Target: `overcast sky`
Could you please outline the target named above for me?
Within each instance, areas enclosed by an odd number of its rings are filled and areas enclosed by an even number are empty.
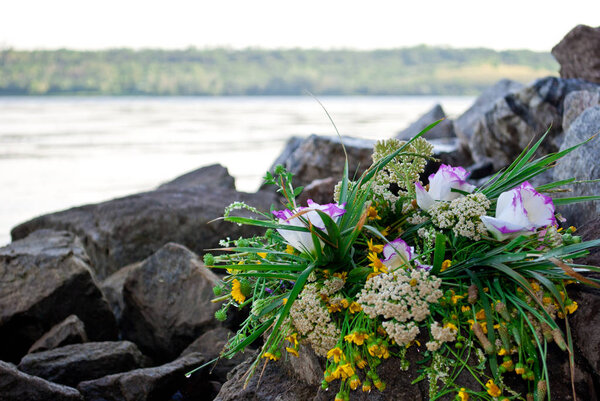
[[[234,48],[255,47],[278,48],[302,47],[363,49],[405,47],[420,44],[460,47],[488,47],[496,49],[527,49],[548,51],[576,24],[600,26],[600,0],[543,1],[519,0],[488,1],[482,0],[405,1],[399,0],[305,0],[294,2],[279,0],[197,0],[193,1],[173,0],[158,1],[148,0],[3,0],[0,6],[0,48],[12,47],[20,49],[57,48],[95,49],[117,47],[148,48],[170,48],[230,46]]]

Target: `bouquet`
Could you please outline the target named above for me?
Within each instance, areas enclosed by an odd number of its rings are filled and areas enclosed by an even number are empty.
[[[551,400],[546,357],[548,343],[554,342],[574,360],[567,317],[579,306],[568,297],[566,286],[576,282],[598,285],[581,273],[600,268],[575,264],[574,260],[600,244],[600,240],[582,242],[572,226],[566,229],[554,206],[600,198],[595,196],[573,198],[553,196],[574,179],[533,187],[528,181],[550,168],[558,159],[582,145],[537,158],[536,151],[545,137],[523,151],[511,165],[477,188],[467,182],[468,173],[463,167],[443,165],[423,183],[420,177],[428,161],[432,160],[433,146],[421,137],[434,123],[409,141],[385,140],[375,144],[372,166],[354,181],[348,177],[348,161],[332,203],[297,205],[296,198],[303,188],[293,188],[292,175],[281,166],[265,176],[266,183],[275,185],[285,200],[284,207],[265,213],[239,202],[225,209],[224,220],[266,228],[263,236],[222,241],[219,255],[205,254],[205,265],[228,271],[215,290],[216,300],[224,304],[215,317],[225,321],[229,308],[247,308],[250,313],[235,336],[231,338],[221,356],[228,359],[260,339],[264,340],[251,371],[262,362],[297,357],[302,343],[324,359],[323,390],[335,385],[335,401],[349,400],[350,391],[385,391],[386,383],[378,376],[378,365],[387,358],[398,358],[402,366],[407,366],[406,351],[417,346],[422,354],[418,380],[428,380],[430,400],[449,394],[459,400]],[[461,371],[468,371],[478,384],[475,388],[464,388],[455,381]],[[505,383],[509,375],[522,380],[526,393],[518,393]],[[257,218],[233,216],[231,211],[242,208],[254,212]]]

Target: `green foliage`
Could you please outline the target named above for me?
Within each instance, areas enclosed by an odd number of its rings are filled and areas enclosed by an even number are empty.
[[[302,95],[307,91],[320,95],[415,95],[446,94],[457,95],[476,94],[499,79],[506,78],[527,82],[539,77],[556,74],[558,67],[550,54],[527,51],[495,51],[488,49],[456,49],[437,47],[418,46],[412,48],[366,51],[342,50],[331,51],[298,49],[278,50],[249,49],[241,50],[222,49],[144,50],[117,49],[101,51],[76,51],[63,49],[51,51],[26,51],[8,50],[0,51],[0,95],[203,95]]]

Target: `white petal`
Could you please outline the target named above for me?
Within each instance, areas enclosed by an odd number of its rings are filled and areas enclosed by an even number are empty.
[[[519,226],[527,229],[531,229],[532,225],[527,217],[527,213],[524,207],[520,191],[516,188],[514,189],[503,193],[499,196],[496,208],[496,217],[497,219],[515,226]]]
[[[521,185],[521,194],[524,207],[527,212],[528,218],[532,226],[537,227],[545,227],[556,223],[555,217],[554,215],[555,209],[551,198],[539,193],[527,182],[526,182]]]
[[[435,201],[430,195],[423,187],[420,183],[415,183],[415,189],[417,205],[423,210],[429,210],[435,203]]]
[[[533,229],[529,227],[496,218],[489,216],[480,216],[481,220],[488,230],[495,238],[499,240],[503,240],[508,238],[512,238],[516,237],[520,235],[528,235],[533,233]]]

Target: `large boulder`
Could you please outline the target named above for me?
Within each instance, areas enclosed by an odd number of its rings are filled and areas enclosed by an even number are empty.
[[[396,135],[396,138],[402,140],[409,140],[435,121],[443,120],[434,127],[425,133],[423,137],[427,139],[442,139],[456,137],[452,120],[446,119],[446,115],[441,105],[437,104],[435,106],[420,117],[405,129]]]
[[[540,147],[540,153],[545,154],[557,151],[562,143],[563,137],[562,123],[563,101],[570,92],[584,90],[594,91],[598,90],[598,85],[575,79],[563,79],[552,77],[537,80],[532,84],[517,92],[507,94],[495,102],[492,108],[483,114],[476,124],[473,134],[469,140],[469,147],[476,162],[491,160],[496,170],[504,167],[512,162],[528,144],[538,139],[550,128],[550,132]]]
[[[473,135],[478,122],[486,113],[492,109],[496,101],[511,93],[517,92],[523,88],[523,84],[513,81],[507,79],[503,79],[487,89],[478,97],[470,108],[454,121],[454,129],[456,134],[461,140],[463,146],[468,146]]]
[[[69,232],[60,232],[49,230],[41,230],[0,249],[0,345],[0,359],[17,362],[38,339],[54,326],[73,314],[78,316],[86,326],[90,340],[98,341],[115,339],[117,335],[116,321],[108,305],[97,286],[89,265],[89,260],[79,239]]]
[[[145,366],[146,360],[135,344],[127,341],[119,342],[93,342],[69,345],[51,350],[26,355],[18,365],[19,370],[32,375],[38,376],[53,382],[71,386],[75,386],[82,381],[95,379],[107,375],[139,368]]]
[[[229,174],[227,168],[218,164],[213,164],[215,165],[206,166],[185,174],[159,186],[157,189],[162,189],[177,190],[198,188],[201,189],[208,187],[228,189],[235,190],[235,178]]]
[[[284,150],[271,167],[271,171],[279,164],[283,165],[288,171],[294,174],[293,183],[295,187],[305,186],[316,180],[331,177],[337,181],[341,180],[343,172],[345,157],[340,137],[333,137],[312,135],[305,139],[292,138],[287,144]],[[348,155],[349,177],[360,176],[372,163],[371,157],[375,141],[347,137],[343,137],[343,142]]]
[[[29,353],[44,351],[67,345],[81,343],[88,341],[84,323],[75,315],[69,315],[66,319],[54,326],[31,346],[28,352]]]
[[[600,27],[594,28],[583,25],[578,25],[569,32],[552,50],[553,55],[560,65],[560,76],[563,78],[580,78],[591,82],[600,83]]]
[[[20,371],[13,365],[6,362],[0,361],[0,400],[5,401],[46,401],[50,400],[57,401],[84,401],[78,390],[67,386],[56,384],[35,376],[29,375]]]
[[[565,97],[563,109],[562,124],[563,131],[567,132],[572,122],[584,111],[588,108],[600,104],[600,87],[598,91],[575,91],[570,93]]]
[[[173,360],[192,342],[207,330],[218,324],[213,315],[220,305],[210,302],[214,295],[212,289],[218,281],[218,277],[211,271],[207,269],[195,254],[181,245],[169,243],[129,272],[123,286],[123,309],[120,322],[124,338],[136,343],[143,352],[159,361]]]
[[[88,205],[42,216],[24,223],[14,228],[11,233],[13,240],[21,239],[37,229],[46,228],[65,230],[75,233],[81,238],[98,277],[102,280],[122,267],[146,258],[168,242],[180,243],[199,253],[208,248],[216,247],[220,239],[227,237],[235,238],[257,234],[263,230],[248,226],[239,226],[216,219],[223,215],[224,208],[235,201],[242,201],[263,210],[269,210],[272,203],[277,203],[277,198],[273,190],[251,194],[238,192],[226,185],[220,184],[227,181],[218,168],[212,167],[208,171],[217,171],[217,180],[213,181],[196,172],[189,176],[184,176],[153,191],[133,195],[97,204]]]
[[[588,362],[590,369],[588,370],[595,374],[596,380],[600,380],[600,336],[597,335],[600,328],[600,316],[597,311],[600,310],[600,289],[590,287],[583,285],[578,285],[569,289],[569,294],[572,299],[577,302],[578,308],[571,318],[570,322],[572,330],[574,344],[582,357]]]
[[[595,139],[581,146],[561,159],[553,170],[554,179],[558,181],[573,178],[580,180],[592,180],[600,178],[600,165],[597,161],[600,154],[600,140]],[[600,105],[587,109],[572,123],[560,149],[563,150],[587,140],[600,131]],[[600,212],[600,202],[596,201],[592,203],[565,205],[558,209],[570,224],[577,226],[584,224],[598,217]],[[596,195],[600,194],[600,182],[571,185],[572,192],[567,193],[567,196],[573,196]]]
[[[103,401],[107,400],[116,401],[160,401],[178,398],[171,398],[174,394],[183,392],[190,379],[186,378],[185,373],[201,365],[204,361],[204,357],[198,353],[192,353],[165,365],[154,367],[134,370],[124,373],[109,375],[98,379],[82,382],[77,386],[87,401]],[[205,390],[203,398],[197,397],[193,399],[212,399],[210,391],[201,388],[197,390]],[[202,386],[203,382],[195,382],[195,384]]]

